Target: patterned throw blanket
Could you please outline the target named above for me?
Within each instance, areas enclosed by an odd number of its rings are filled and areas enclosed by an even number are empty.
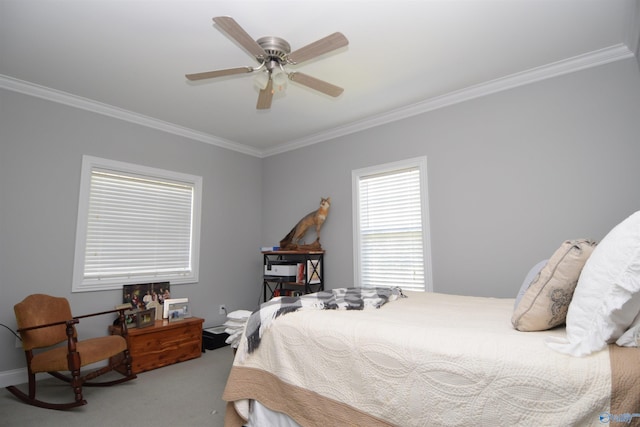
[[[406,297],[402,292],[401,288],[397,287],[386,288],[379,287],[375,288],[341,288],[309,294],[298,297],[276,297],[261,305],[260,309],[252,313],[247,322],[245,332],[247,339],[247,350],[249,354],[257,349],[264,333],[275,319],[282,315],[300,310],[312,309],[321,310],[361,310],[371,308],[379,308],[386,303],[401,297]]]

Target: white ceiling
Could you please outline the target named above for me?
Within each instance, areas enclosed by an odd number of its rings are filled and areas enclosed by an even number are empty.
[[[215,1],[85,0],[0,0],[0,86],[137,122],[258,156],[264,156],[320,141],[499,90],[597,64],[632,56],[638,0],[537,0],[343,1],[321,0],[262,1],[226,0]],[[213,24],[212,16],[230,15],[255,39],[269,34],[286,39],[294,50],[338,30],[349,39],[349,46],[299,65],[295,69],[346,89],[337,99],[290,82],[285,92],[276,94],[271,110],[259,111],[255,108],[258,93],[249,74],[189,83],[184,74],[259,64]]]

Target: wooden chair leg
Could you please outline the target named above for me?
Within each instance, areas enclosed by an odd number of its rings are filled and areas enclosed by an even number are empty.
[[[35,398],[36,388],[36,377],[34,373],[29,373],[28,376],[28,382],[29,398],[33,399]]]
[[[71,386],[73,390],[74,396],[76,402],[83,401],[82,390],[82,385],[83,381],[80,370],[81,366],[80,355],[76,350],[75,345],[69,345],[69,353],[67,354],[67,358],[69,370],[71,374]],[[75,341],[71,340],[68,342],[75,344]],[[68,330],[68,334],[73,332],[70,330]]]

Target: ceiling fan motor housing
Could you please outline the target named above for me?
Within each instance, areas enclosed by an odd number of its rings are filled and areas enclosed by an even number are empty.
[[[289,43],[285,40],[281,38],[273,36],[260,37],[256,42],[263,48],[267,55],[265,62],[275,61],[280,64],[286,63],[286,59],[291,50]]]

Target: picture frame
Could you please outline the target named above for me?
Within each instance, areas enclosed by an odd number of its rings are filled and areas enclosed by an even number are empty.
[[[156,320],[162,320],[164,299],[170,299],[170,282],[156,282],[152,283],[123,285],[123,303],[132,305],[134,309],[146,309],[155,308]]]
[[[127,328],[136,328],[137,326],[137,317],[138,309],[131,309],[133,310],[128,310],[124,311],[125,321]]]
[[[179,302],[175,303],[170,303],[168,310],[168,320],[170,323],[183,320],[186,318],[191,317],[190,311],[189,302]]]
[[[149,309],[139,310],[136,314],[136,327],[139,328],[149,327],[150,326],[155,325],[156,315],[156,309],[157,308],[153,307]]]
[[[187,303],[189,302],[188,298],[175,298],[173,299],[166,299],[164,300],[163,311],[163,316],[162,314],[163,319],[167,319],[169,315],[169,306],[172,304],[183,303]]]
[[[148,309],[152,307],[162,307],[165,299],[171,299],[170,288],[170,282],[156,282],[154,283],[132,284],[123,286],[123,303],[128,303],[132,305],[133,309]]]

